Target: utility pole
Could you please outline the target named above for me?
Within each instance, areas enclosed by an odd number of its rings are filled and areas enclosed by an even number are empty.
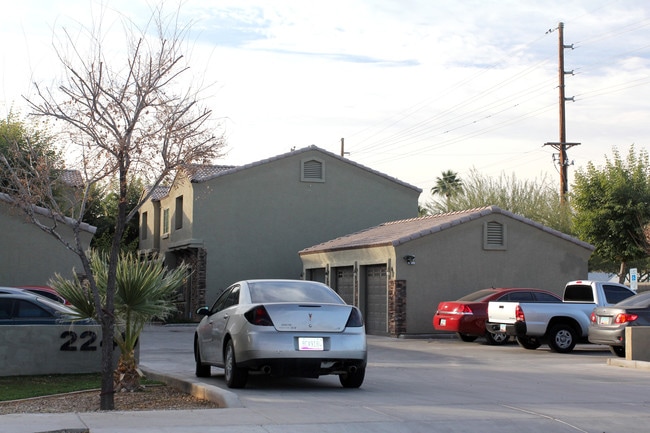
[[[344,138],[341,138],[341,146],[340,155],[341,157],[345,157],[345,155],[349,155],[350,154],[349,152],[345,152],[344,142]]]
[[[565,97],[565,75],[569,74],[573,74],[573,71],[566,72],[564,69],[564,50],[568,48],[573,49],[573,45],[565,45],[563,35],[564,25],[561,21],[557,27],[559,38],[559,107],[559,142],[548,142],[544,145],[549,145],[558,150],[558,158],[560,169],[560,192],[561,202],[564,203],[568,192],[568,167],[570,164],[567,157],[567,149],[581,143],[567,143],[566,137],[565,102],[568,100],[573,101],[574,97],[568,98]],[[554,153],[553,160],[556,161]]]

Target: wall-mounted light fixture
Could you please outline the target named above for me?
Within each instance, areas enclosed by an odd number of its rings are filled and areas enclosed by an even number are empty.
[[[406,255],[402,258],[407,262],[408,265],[414,265],[415,263],[415,257],[416,256],[408,254],[410,255]]]

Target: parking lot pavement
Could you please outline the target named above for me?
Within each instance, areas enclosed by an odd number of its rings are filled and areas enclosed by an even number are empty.
[[[345,432],[349,433],[392,432],[521,432],[594,433],[631,431],[650,423],[650,402],[643,397],[650,384],[647,372],[632,368],[609,367],[606,349],[591,346],[579,347],[575,354],[561,355],[542,349],[526,351],[513,344],[502,347],[463,343],[451,338],[414,340],[369,336],[369,366],[366,381],[360,390],[347,390],[340,387],[336,378],[327,376],[319,379],[273,380],[253,379],[250,386],[235,393],[225,388],[221,370],[213,368],[213,377],[202,380],[195,379],[192,349],[193,326],[150,326],[142,333],[140,353],[142,368],[194,389],[208,389],[225,402],[228,408],[192,411],[136,412],[111,412],[28,415],[17,414],[0,416],[0,430],[4,433],[61,431],[139,433],[157,432],[276,433]],[[625,392],[611,392],[625,388]]]

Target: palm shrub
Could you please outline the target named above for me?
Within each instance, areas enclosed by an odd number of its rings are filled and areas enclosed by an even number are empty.
[[[145,325],[155,318],[164,319],[175,311],[173,300],[175,292],[185,282],[189,268],[184,264],[170,270],[164,264],[161,256],[157,255],[141,261],[132,251],[120,254],[117,267],[115,302],[115,342],[120,349],[120,356],[114,376],[116,391],[133,391],[140,388],[140,376],[135,355],[135,349],[140,335]],[[57,273],[49,283],[55,288],[78,310],[80,318],[97,318],[94,295],[85,282],[76,276],[72,279],[66,279]],[[96,280],[101,304],[104,305],[108,275],[108,254],[92,249],[89,253],[91,269]]]

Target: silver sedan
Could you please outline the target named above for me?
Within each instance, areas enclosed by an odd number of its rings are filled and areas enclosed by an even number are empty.
[[[591,322],[588,332],[588,340],[592,343],[609,345],[611,352],[620,357],[625,357],[625,328],[629,326],[650,326],[650,292],[643,292],[626,299],[612,306],[595,308],[591,315]]]
[[[211,366],[223,367],[226,384],[231,388],[240,388],[245,386],[249,374],[261,374],[277,376],[314,377],[331,374],[338,375],[342,386],[348,388],[359,388],[364,380],[367,360],[367,350],[365,328],[360,311],[354,306],[346,304],[337,293],[322,283],[300,280],[249,280],[238,282],[224,290],[212,306],[200,308],[196,313],[204,316],[196,328],[194,339],[194,351],[197,377],[208,377],[211,373]]]

